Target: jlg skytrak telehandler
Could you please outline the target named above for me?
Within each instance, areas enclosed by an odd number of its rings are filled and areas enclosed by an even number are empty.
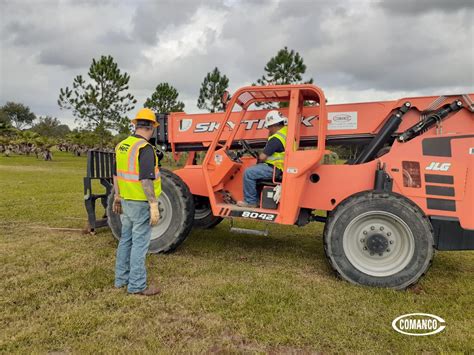
[[[160,223],[153,228],[150,252],[170,252],[181,244],[193,227],[212,228],[225,218],[244,218],[269,223],[303,226],[312,221],[324,222],[324,248],[330,264],[339,276],[355,284],[403,289],[417,281],[429,268],[435,250],[473,250],[474,243],[474,94],[405,98],[397,101],[328,105],[322,90],[314,85],[284,85],[286,86],[245,87],[237,91],[227,103],[226,113],[202,114],[171,113],[158,115],[160,124],[153,143],[161,150],[170,151],[176,156],[181,152],[189,152],[184,168],[172,171],[161,169],[163,192],[159,200],[161,215]],[[261,198],[259,208],[240,208],[234,202],[243,199],[243,174],[246,168],[256,163],[257,150],[265,145],[268,133],[263,124],[267,110],[255,109],[255,103],[288,103],[280,110],[288,119],[288,134],[282,175],[276,171],[272,180],[258,182]],[[100,198],[105,208],[113,192],[111,185],[111,164],[114,154],[92,151],[89,155],[87,176],[84,181],[87,207],[91,229],[105,225],[106,220],[95,220],[95,200]],[[331,145],[360,145],[360,154],[344,164],[324,164]],[[120,219],[108,208],[108,223],[116,237],[120,238]],[[91,182],[98,178],[108,191],[100,195],[92,195]],[[201,164],[197,164],[197,152],[206,152]],[[241,232],[259,234],[263,232],[237,228]],[[276,190],[280,190],[280,200],[274,198]]]

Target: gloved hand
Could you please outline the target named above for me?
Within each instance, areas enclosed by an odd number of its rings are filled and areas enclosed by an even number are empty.
[[[160,217],[160,213],[158,207],[158,203],[150,203],[150,225],[156,225],[158,222]]]
[[[116,195],[114,198],[114,200],[112,208],[113,212],[117,214],[122,214],[123,210],[122,212],[121,200],[120,196]]]

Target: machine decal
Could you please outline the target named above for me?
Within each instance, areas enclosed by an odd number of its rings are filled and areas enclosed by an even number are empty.
[[[432,198],[428,198],[427,201],[427,208],[433,210],[452,211],[456,211],[456,205],[455,200],[451,200]]]
[[[416,188],[421,188],[420,163],[416,161],[403,161],[402,163],[403,179],[403,186],[405,187]]]
[[[229,215],[230,209],[228,208],[224,208],[224,207],[219,211],[219,215],[221,216],[225,216]]]
[[[184,132],[190,129],[192,125],[193,120],[191,119],[182,119],[181,121],[180,119],[179,130],[180,132]]]
[[[439,171],[447,171],[450,169],[451,165],[451,163],[445,163],[435,162],[431,162],[429,166],[425,168],[426,170]]]
[[[474,135],[458,135],[460,136],[448,137],[443,137],[429,138],[423,139],[422,143],[422,147],[423,155],[428,156],[433,156],[450,157],[452,156],[451,147],[451,140],[454,139],[472,138]]]
[[[194,130],[194,133],[214,132],[219,129],[219,123],[215,121],[210,122],[205,122],[197,123]],[[266,120],[262,119],[250,119],[241,121],[241,125],[243,125],[246,127],[244,129],[248,131],[253,129],[260,130],[265,128],[264,124]],[[304,126],[309,127],[313,127],[312,121],[318,118],[318,116],[312,115],[314,116],[302,117],[301,122]],[[226,124],[231,130],[235,127],[235,123],[229,120]],[[181,120],[180,125],[180,131],[181,129],[181,124],[186,120]]]
[[[310,116],[306,117],[303,117],[302,120],[302,124],[306,126],[307,127],[313,127],[313,123],[312,125],[311,121],[316,118],[316,119],[320,118],[317,116]]]
[[[215,122],[209,122],[197,123],[195,129],[194,128],[194,133],[198,133],[211,132],[218,130],[219,127],[219,123],[214,121]],[[225,124],[231,129],[232,129],[236,126],[233,122],[229,121]]]
[[[266,213],[261,213],[252,211],[248,211],[232,210],[230,214],[230,216],[235,217],[239,217],[269,221],[274,221],[277,215],[276,214]]]
[[[245,130],[252,130],[255,126],[256,130],[264,129],[264,119],[250,119],[248,120],[244,120],[243,119],[242,124],[245,125]]]
[[[328,112],[328,130],[354,130],[358,128],[358,112]]]
[[[223,160],[223,159],[222,155],[218,154],[215,154],[214,160],[216,164],[217,165],[221,165]]]
[[[449,196],[451,197],[455,196],[455,192],[454,187],[440,186],[430,185],[426,185],[426,194],[431,195],[445,196]]]
[[[454,177],[450,175],[443,175],[429,174],[425,174],[425,182],[428,183],[450,184],[454,184]]]

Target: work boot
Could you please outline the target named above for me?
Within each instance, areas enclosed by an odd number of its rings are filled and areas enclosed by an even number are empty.
[[[152,296],[157,295],[161,293],[161,290],[157,287],[149,286],[144,290],[140,292],[133,294],[144,296]]]
[[[257,208],[257,204],[254,204],[248,203],[244,201],[238,201],[237,204],[237,206],[241,207],[252,208]]]

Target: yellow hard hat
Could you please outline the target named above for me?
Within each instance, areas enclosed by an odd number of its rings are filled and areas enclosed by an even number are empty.
[[[132,124],[136,125],[138,119],[139,120],[145,120],[152,121],[154,127],[156,127],[160,124],[157,123],[155,114],[151,109],[147,108],[141,108],[137,113],[135,117],[132,121]]]

